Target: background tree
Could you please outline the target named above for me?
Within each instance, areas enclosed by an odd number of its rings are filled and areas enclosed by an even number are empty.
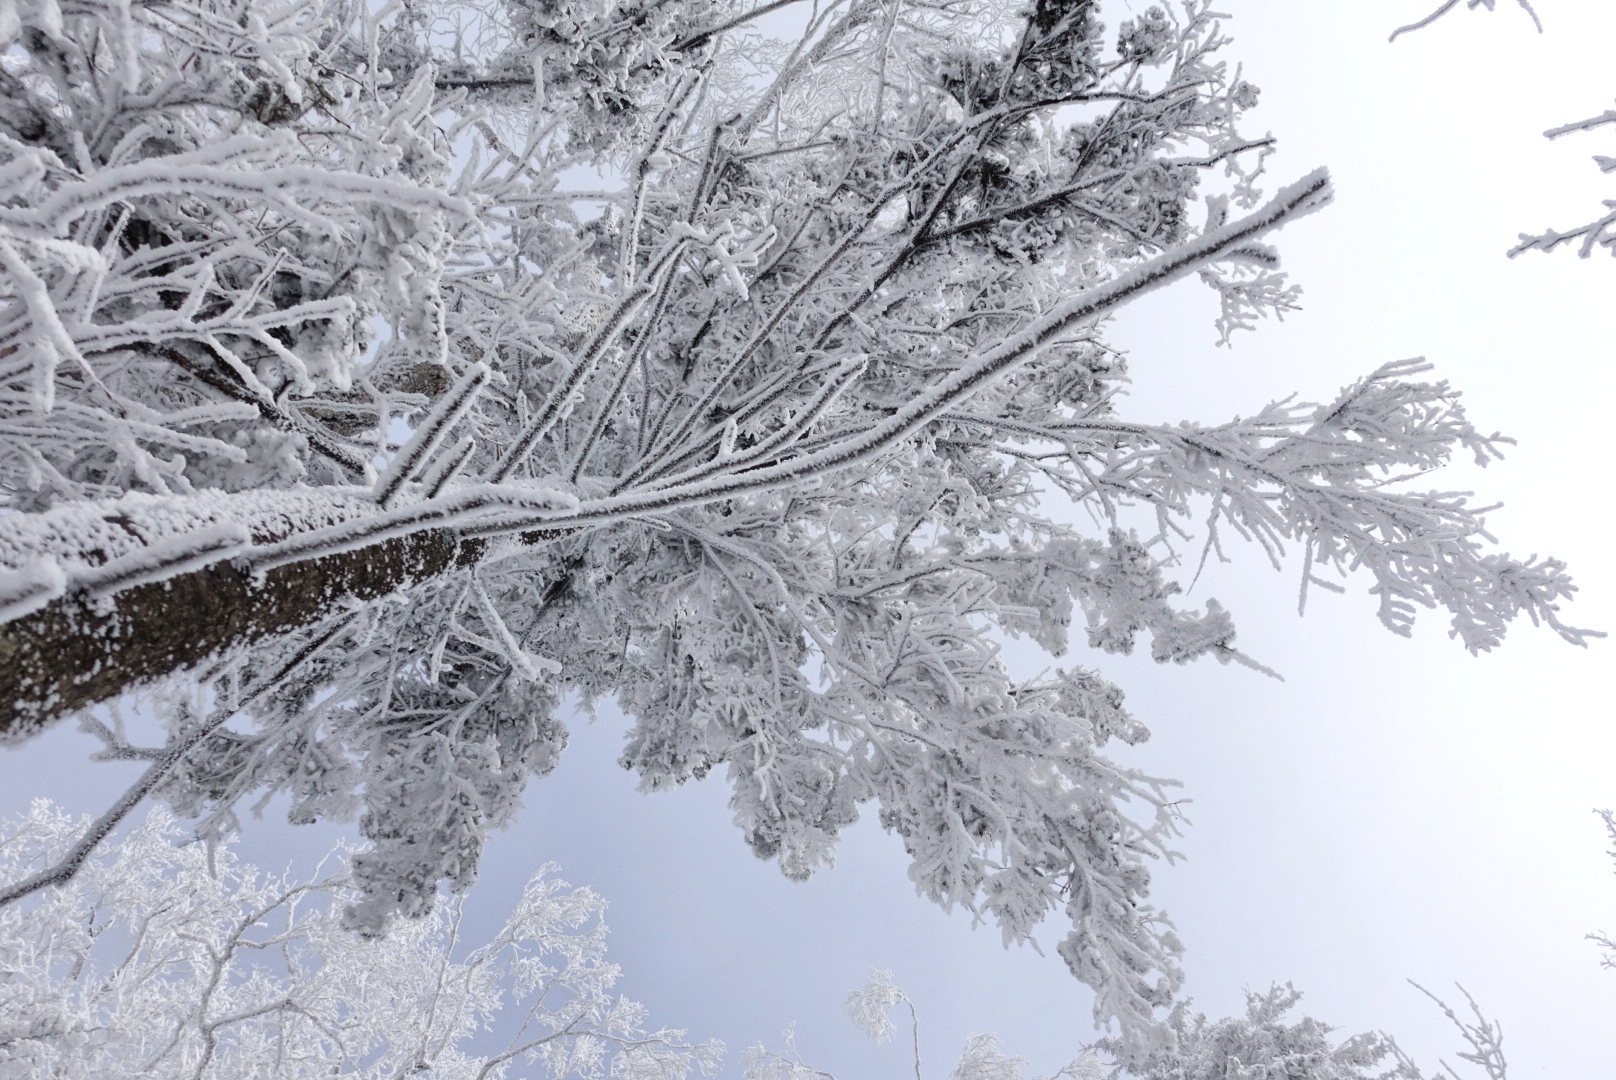
[[[721,1043],[689,1044],[682,1031],[644,1031],[645,1009],[610,992],[620,972],[605,960],[604,901],[587,889],[571,889],[549,865],[536,871],[501,933],[482,944],[463,941],[457,898],[379,940],[357,937],[341,926],[340,901],[351,887],[345,851],[335,852],[311,879],[274,879],[235,857],[232,839],[210,847],[188,842],[168,811],[158,806],[143,823],[97,853],[66,887],[0,911],[0,1066],[17,1078],[143,1076],[227,1080],[238,1077],[504,1077],[528,1068],[557,1079],[683,1080],[694,1068],[712,1076],[725,1053]],[[1126,1048],[1114,1039],[1086,1048],[1055,1076],[1090,1080],[1127,1075],[1149,1080],[1284,1076],[1289,1080],[1420,1080],[1420,1072],[1389,1037],[1369,1033],[1336,1042],[1329,1026],[1309,1018],[1285,1022],[1301,996],[1292,988],[1248,995],[1247,1015],[1211,1021],[1179,1004],[1167,1021],[1177,1038],[1145,1061],[1118,1065]],[[57,857],[84,826],[40,799],[26,816],[0,823],[0,877],[13,878]],[[866,985],[848,995],[846,1011],[857,1028],[879,1043],[897,1033],[891,1011],[904,1005],[915,1032],[914,1074],[924,1080],[915,1006],[885,971],[872,971]],[[957,1080],[1022,1080],[1027,1064],[988,1034],[970,1036],[951,1075]],[[808,1080],[831,1075],[803,1063],[788,1034],[784,1050],[753,1046],[742,1058],[746,1080]],[[1449,1011],[1491,1080],[1506,1080],[1496,1025],[1464,1025]]]
[[[1225,40],[1207,7],[1145,13],[1105,39],[1092,4],[1040,5],[1014,25],[992,8],[854,3],[818,10],[796,46],[741,40],[733,12],[700,5],[240,11],[185,13],[89,8],[69,35],[43,6],[20,20],[12,155],[10,381],[16,511],[3,520],[13,732],[191,663],[202,687],[158,692],[172,743],[143,748],[104,728],[109,754],[153,760],[148,775],[97,829],[153,789],[218,837],[248,792],[290,793],[296,819],[356,815],[375,849],[356,862],[355,927],[429,909],[439,880],[470,884],[486,830],[510,819],[523,782],[551,767],[566,735],[551,713],[561,691],[614,695],[637,720],[623,759],[653,789],[727,766],[748,842],[795,877],[810,873],[867,801],[904,840],[923,892],[994,916],[1012,941],[1057,907],[1074,923],[1061,955],[1097,991],[1096,1016],[1145,1041],[1179,979],[1172,931],[1146,903],[1145,858],[1166,853],[1173,813],[1162,784],[1099,755],[1109,737],[1144,738],[1113,685],[1083,669],[1018,683],[998,660],[995,632],[1025,633],[1058,654],[1076,607],[1095,647],[1128,652],[1147,631],[1157,660],[1240,659],[1227,612],[1173,607],[1172,530],[1205,513],[1205,559],[1224,525],[1257,539],[1276,560],[1287,542],[1302,547],[1304,592],[1323,566],[1368,568],[1386,625],[1406,634],[1417,605],[1446,606],[1466,646],[1488,649],[1522,610],[1580,640],[1554,613],[1570,587],[1560,565],[1487,553],[1481,519],[1457,496],[1391,487],[1465,449],[1483,461],[1497,449],[1418,363],[1387,365],[1324,406],[1280,402],[1225,426],[1146,426],[1117,417],[1113,399],[1125,369],[1095,335],[1093,320],[1153,286],[1198,273],[1220,293],[1224,333],[1294,301],[1258,236],[1322,202],[1328,184],[1316,173],[1263,203],[1254,185],[1265,145],[1235,128],[1256,95],[1215,60]],[[1188,206],[1204,173],[1230,174],[1197,228]],[[602,191],[560,191],[559,178],[581,163],[605,168]],[[1090,510],[1100,527],[1079,531],[1039,484]],[[1127,531],[1133,505],[1154,511],[1155,538]],[[9,895],[73,872],[79,852]]]
[[[1331,1037],[1335,1029],[1310,1017],[1286,1022],[1303,995],[1287,984],[1260,994],[1247,990],[1245,1015],[1211,1020],[1204,1014],[1192,1014],[1184,1001],[1175,1007],[1166,1023],[1175,1036],[1169,1045],[1139,1060],[1121,1040],[1107,1039],[1083,1048],[1077,1057],[1046,1080],[1098,1080],[1128,1076],[1144,1080],[1253,1080],[1283,1077],[1287,1080],[1422,1080],[1422,1071],[1391,1037],[1381,1033],[1364,1033],[1337,1041]],[[919,1015],[908,995],[894,985],[890,971],[872,970],[866,985],[848,995],[845,1010],[856,1027],[878,1043],[890,1039],[898,1029],[890,1015],[899,1004],[905,1006],[916,1034],[914,1057],[915,1080],[924,1080],[918,1039]],[[1024,1080],[1027,1060],[1009,1053],[992,1033],[969,1035],[951,1075],[954,1080]],[[1501,1033],[1469,1000],[1476,1017],[1474,1024],[1461,1020],[1444,1002],[1432,996],[1466,1042],[1458,1059],[1480,1068],[1486,1080],[1508,1080]],[[759,1044],[745,1052],[746,1080],[809,1080],[831,1076],[803,1062],[788,1031],[786,1048],[772,1051]],[[1458,1080],[1461,1075],[1444,1061],[1440,1075]]]
[[[711,1075],[723,1055],[722,1043],[689,1044],[679,1030],[646,1031],[643,1007],[610,993],[620,971],[605,959],[604,900],[556,879],[554,865],[538,869],[501,933],[468,949],[462,945],[457,900],[395,928],[384,940],[364,940],[341,927],[341,902],[353,892],[343,851],[309,880],[275,878],[236,858],[229,841],[212,847],[189,842],[167,809],[160,808],[90,861],[68,887],[0,911],[0,1069],[9,1077],[334,1077],[487,1078],[525,1067],[556,1079],[682,1080],[694,1068]],[[40,799],[27,816],[0,825],[0,875],[13,879],[58,856],[84,826]],[[504,1044],[489,1052],[487,1029],[504,1014]]]

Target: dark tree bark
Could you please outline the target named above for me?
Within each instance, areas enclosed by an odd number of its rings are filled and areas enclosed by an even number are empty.
[[[108,598],[67,595],[30,614],[0,625],[0,692],[11,704],[0,720],[0,742],[21,742],[66,715],[235,650],[315,623],[342,604],[376,599],[475,560],[485,543],[480,540],[461,541],[453,530],[433,529],[275,568],[259,577],[224,560],[160,581],[129,587]]]

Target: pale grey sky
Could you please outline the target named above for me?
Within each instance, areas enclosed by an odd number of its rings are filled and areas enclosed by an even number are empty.
[[[1275,575],[1247,548],[1235,566],[1211,569],[1193,595],[1218,597],[1234,610],[1244,648],[1286,675],[1281,684],[1242,669],[1074,655],[1116,678],[1156,737],[1123,761],[1185,782],[1192,827],[1180,846],[1189,860],[1156,870],[1155,899],[1173,915],[1188,947],[1189,993],[1211,1014],[1239,1010],[1242,988],[1294,980],[1309,1012],[1344,1029],[1391,1031],[1429,1068],[1456,1048],[1439,1014],[1403,981],[1410,976],[1441,992],[1462,981],[1503,1025],[1516,1078],[1616,1076],[1616,971],[1601,971],[1587,931],[1616,928],[1616,880],[1593,806],[1616,806],[1616,740],[1608,698],[1609,642],[1583,652],[1523,625],[1496,655],[1470,658],[1429,615],[1409,642],[1381,630],[1359,580],[1345,598],[1314,591],[1306,619],[1295,618],[1295,575]],[[1432,480],[1509,504],[1491,519],[1507,549],[1565,557],[1585,590],[1569,621],[1616,629],[1610,488],[1612,259],[1503,254],[1521,230],[1580,223],[1616,191],[1588,157],[1616,153],[1616,128],[1548,144],[1541,130],[1609,108],[1616,86],[1608,61],[1616,9],[1590,0],[1540,0],[1544,36],[1507,0],[1492,15],[1461,10],[1424,32],[1387,45],[1389,30],[1426,12],[1412,0],[1328,4],[1293,0],[1227,0],[1235,58],[1264,93],[1252,124],[1281,138],[1269,168],[1276,185],[1325,163],[1337,177],[1338,202],[1277,238],[1307,309],[1221,350],[1213,348],[1213,297],[1191,282],[1155,295],[1120,318],[1113,338],[1131,351],[1136,383],[1127,411],[1144,420],[1223,419],[1293,391],[1316,400],[1388,360],[1423,354],[1463,390],[1477,424],[1520,439],[1507,462]],[[476,919],[499,920],[533,865],[548,859],[607,896],[624,991],[650,1005],[653,1021],[724,1039],[738,1051],[795,1023],[803,1056],[847,1080],[908,1075],[903,1041],[874,1049],[839,1015],[840,1000],[870,965],[891,968],[922,1009],[928,1080],[943,1080],[967,1032],[996,1031],[1039,1072],[1052,1073],[1093,1037],[1088,997],[1053,954],[1001,950],[995,930],[942,914],[912,894],[900,846],[870,819],[849,834],[836,869],[796,886],[750,855],[729,823],[723,779],[643,798],[613,762],[623,721],[606,708],[592,728],[580,721],[557,774],[533,786],[521,824],[492,844],[470,906]],[[0,813],[45,793],[75,809],[99,810],[129,767],[83,764],[91,744],[61,729],[0,759]],[[342,829],[296,830],[266,820],[250,829],[243,853],[269,866],[318,853]]]

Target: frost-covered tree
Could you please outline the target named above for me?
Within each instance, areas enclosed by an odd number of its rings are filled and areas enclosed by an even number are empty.
[[[1174,1036],[1145,1056],[1134,1055],[1126,1041],[1110,1038],[1082,1048],[1076,1058],[1045,1080],[1120,1080],[1127,1076],[1142,1080],[1423,1080],[1420,1068],[1387,1034],[1365,1033],[1337,1041],[1333,1028],[1310,1017],[1287,1020],[1303,995],[1287,984],[1262,994],[1246,991],[1246,1015],[1212,1020],[1180,1001],[1163,1024]],[[893,983],[890,971],[872,970],[865,986],[849,994],[845,1009],[856,1027],[878,1043],[890,1039],[898,1028],[890,1013],[899,1005],[904,1005],[915,1034],[914,1067],[915,1080],[926,1080],[919,1052],[919,1016],[911,999]],[[1026,1080],[1028,1061],[1007,1051],[994,1034],[969,1035],[951,1075],[952,1080]],[[1475,1009],[1476,1023],[1464,1023],[1447,1005],[1432,996],[1466,1041],[1458,1059],[1480,1068],[1483,1080],[1508,1080],[1499,1030]],[[781,1051],[754,1044],[744,1055],[746,1080],[836,1080],[802,1060],[789,1033]],[[1462,1080],[1461,1075],[1443,1061],[1440,1079]]]
[[[474,1080],[524,1074],[563,1080],[673,1080],[716,1072],[725,1050],[717,1041],[690,1044],[681,1030],[646,1031],[644,1007],[610,993],[620,970],[605,960],[604,901],[589,890],[570,888],[549,865],[536,871],[504,928],[487,942],[464,941],[457,898],[375,940],[343,927],[340,904],[353,893],[348,852],[334,852],[313,876],[299,880],[267,875],[235,856],[232,837],[212,847],[190,841],[166,808],[156,807],[143,823],[96,853],[71,883],[0,910],[0,1072],[9,1078],[183,1077],[204,1080],[414,1076]],[[1336,1041],[1329,1026],[1312,1019],[1286,1020],[1301,994],[1278,987],[1249,997],[1245,1016],[1211,1020],[1179,1003],[1164,1022],[1175,1037],[1144,1058],[1129,1059],[1121,1039],[1090,1045],[1049,1080],[1118,1080],[1420,1080],[1421,1073],[1389,1037],[1372,1033]],[[0,878],[13,878],[58,857],[84,827],[42,799],[27,814],[0,823]],[[920,1058],[919,1013],[888,972],[872,971],[866,985],[848,995],[845,1009],[858,1030],[882,1043],[898,1032],[891,1012],[903,1005],[913,1032],[915,1080],[930,1080]],[[988,1034],[968,1036],[952,1080],[1024,1080],[1027,1064]],[[789,1036],[781,1051],[754,1044],[742,1057],[746,1080],[835,1080],[799,1058]],[[1506,1080],[1497,1027],[1480,1018],[1468,1026],[1438,1001],[1474,1050],[1459,1057],[1485,1068],[1488,1080]]]
[[[167,810],[159,807],[114,846],[93,858],[69,885],[0,911],[0,1073],[11,1079],[139,1077],[199,1080],[423,1077],[427,1080],[497,1080],[515,1068],[561,1080],[683,1080],[694,1068],[710,1075],[724,1054],[721,1043],[688,1044],[680,1030],[646,1031],[644,1007],[611,993],[620,970],[605,959],[604,901],[587,889],[571,889],[549,865],[536,871],[506,925],[493,939],[470,947],[461,941],[458,903],[445,904],[423,919],[404,922],[383,940],[367,940],[342,927],[341,906],[353,892],[341,851],[313,878],[295,881],[264,874],[236,857],[228,841],[213,847],[190,843]],[[0,824],[0,875],[11,879],[59,856],[84,825],[40,799],[27,815]],[[500,1028],[500,1046],[491,1050],[490,1027]]]
[[[840,0],[750,8],[723,0],[21,0],[0,15],[0,666],[9,739],[137,689],[170,732],[165,746],[132,745],[119,725],[89,720],[112,756],[149,761],[147,774],[56,863],[0,892],[0,903],[69,877],[116,820],[152,792],[216,840],[245,796],[289,795],[294,821],[355,818],[372,847],[354,859],[350,925],[373,933],[473,880],[486,832],[512,819],[524,783],[552,768],[567,739],[556,703],[612,694],[633,719],[621,761],[652,791],[724,770],[746,842],[797,879],[828,861],[840,832],[870,804],[906,844],[921,893],[994,919],[1012,942],[1057,910],[1072,924],[1059,953],[1096,995],[1095,1015],[1148,1048],[1181,980],[1178,939],[1148,900],[1148,859],[1168,854],[1174,813],[1164,784],[1105,757],[1106,743],[1147,737],[1104,676],[1076,665],[1027,682],[1012,678],[998,652],[1005,633],[1063,654],[1075,618],[1097,650],[1245,662],[1224,606],[1175,603],[1180,554],[1204,560],[1238,533],[1275,561],[1296,552],[1302,591],[1362,571],[1388,628],[1407,635],[1419,607],[1444,608],[1465,647],[1487,650],[1520,613],[1581,641],[1556,615],[1572,588],[1561,564],[1499,554],[1464,496],[1409,485],[1460,451],[1485,464],[1500,448],[1417,360],[1386,364],[1321,405],[1284,398],[1222,425],[1142,423],[1117,408],[1127,366],[1102,340],[1103,317],[1151,288],[1197,276],[1219,294],[1223,337],[1296,303],[1264,236],[1329,199],[1322,169],[1263,196],[1264,139],[1240,134],[1258,92],[1222,59],[1229,41],[1207,0],[1145,9],[1107,31],[1094,0]],[[797,19],[797,40],[763,36],[750,16],[783,8]]]

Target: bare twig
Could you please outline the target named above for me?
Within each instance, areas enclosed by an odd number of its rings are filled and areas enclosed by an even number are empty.
[[[1422,29],[1438,20],[1458,5],[1461,0],[1445,0],[1445,2],[1429,15],[1418,21],[1398,28],[1389,37],[1389,42],[1394,42],[1402,34]],[[1541,20],[1528,0],[1517,0],[1518,5],[1527,12],[1532,19],[1539,33],[1544,29]],[[1484,6],[1490,11],[1494,9],[1494,0],[1467,0],[1467,6],[1472,10],[1479,6]]]

